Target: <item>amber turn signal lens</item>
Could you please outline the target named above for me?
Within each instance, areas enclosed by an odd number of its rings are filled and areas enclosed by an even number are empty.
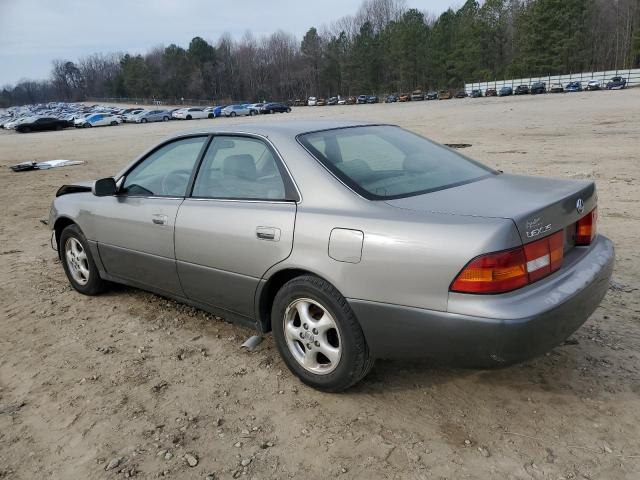
[[[597,208],[594,208],[593,210],[579,220],[578,219],[576,230],[575,245],[580,246],[590,245],[596,235],[597,231],[596,224],[597,226]]]

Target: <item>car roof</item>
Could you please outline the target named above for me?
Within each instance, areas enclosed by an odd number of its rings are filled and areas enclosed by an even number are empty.
[[[188,135],[201,134],[232,133],[242,133],[259,135],[268,137],[271,136],[277,136],[294,137],[300,134],[322,130],[360,126],[375,125],[369,122],[321,120],[297,121],[284,120],[280,121],[266,123],[244,123],[240,124],[215,126],[207,128],[182,132],[169,138],[175,138]]]

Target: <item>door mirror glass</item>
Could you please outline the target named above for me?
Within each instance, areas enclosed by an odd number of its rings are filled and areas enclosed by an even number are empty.
[[[92,193],[96,196],[111,196],[116,194],[117,190],[116,181],[111,177],[96,180],[94,184],[92,189]]]

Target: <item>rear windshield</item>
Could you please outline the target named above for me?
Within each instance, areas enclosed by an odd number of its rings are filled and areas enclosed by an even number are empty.
[[[364,197],[373,200],[400,198],[443,189],[471,182],[496,173],[492,170],[451,150],[420,136],[394,126],[364,126],[328,130],[308,133],[298,136],[299,140],[304,147],[345,184]]]

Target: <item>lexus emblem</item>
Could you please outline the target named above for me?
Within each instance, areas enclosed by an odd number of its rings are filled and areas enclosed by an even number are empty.
[[[584,210],[584,202],[581,198],[577,200],[576,205],[576,209],[579,214],[582,214]]]

